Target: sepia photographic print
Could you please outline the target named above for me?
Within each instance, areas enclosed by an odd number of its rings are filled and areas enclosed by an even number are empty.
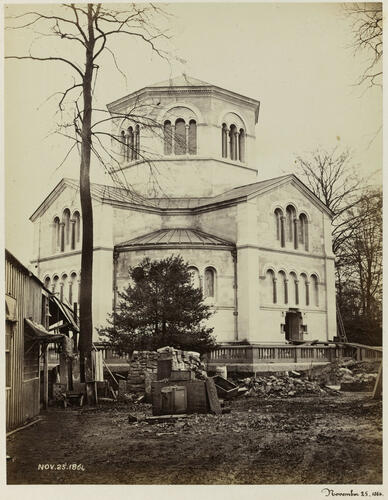
[[[4,325],[4,499],[34,491],[40,499],[90,494],[79,485],[94,486],[91,495],[153,496],[282,498],[383,497],[382,438],[382,53],[383,7],[381,3],[195,2],[148,3],[23,3],[3,3],[4,77],[5,310]],[[95,485],[122,485],[118,490],[95,489]]]

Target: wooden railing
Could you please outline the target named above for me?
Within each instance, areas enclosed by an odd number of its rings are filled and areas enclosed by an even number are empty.
[[[262,346],[252,345],[220,345],[210,352],[207,358],[209,364],[266,363],[329,362],[346,357],[351,357],[357,360],[368,360],[381,359],[382,355],[381,350],[365,347],[346,345],[317,345],[313,346],[281,345]]]

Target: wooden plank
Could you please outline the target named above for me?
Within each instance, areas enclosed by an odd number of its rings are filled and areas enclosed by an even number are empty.
[[[48,344],[45,344],[41,346],[44,351],[43,354],[43,365],[44,363],[43,370],[43,400],[44,408],[47,409],[48,407]]]
[[[372,397],[374,398],[372,399],[377,399],[381,397],[382,393],[382,363],[381,361],[380,365],[377,378],[375,384]]]
[[[213,379],[211,378],[207,378],[205,383],[206,387],[207,394],[209,402],[210,410],[217,415],[222,414],[222,411],[221,406],[219,401],[215,384]]]

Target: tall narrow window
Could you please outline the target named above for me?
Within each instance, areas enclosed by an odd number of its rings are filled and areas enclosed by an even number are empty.
[[[281,241],[281,235],[282,231],[281,224],[281,218],[283,214],[281,210],[280,209],[276,209],[274,213],[275,217],[275,223],[276,239],[280,241]]]
[[[277,278],[278,290],[278,303],[281,304],[287,304],[288,300],[288,295],[286,291],[286,276],[284,272],[279,270]]]
[[[265,278],[267,294],[266,295],[266,302],[268,303],[272,303],[276,304],[277,300],[276,279],[273,271],[269,269],[266,273],[266,280]]]
[[[78,245],[80,241],[80,215],[78,211],[74,211],[72,219],[71,238],[71,249],[75,249]]]
[[[214,297],[215,295],[215,273],[213,269],[208,267],[205,271],[204,282],[205,280],[204,287],[204,293],[205,297]]]
[[[60,249],[60,221],[59,217],[55,217],[53,223],[53,251],[57,253]]]
[[[65,209],[63,213],[64,233],[64,247],[68,247],[70,243],[70,211],[69,209]]]
[[[164,154],[167,155],[171,155],[172,153],[172,128],[171,123],[168,119],[164,124]]]
[[[227,158],[228,154],[228,133],[227,126],[224,122],[222,125],[222,156],[223,158]]]
[[[47,289],[49,289],[50,285],[50,277],[46,277],[44,281],[44,284]]]
[[[127,159],[129,160],[133,160],[135,156],[134,155],[135,151],[134,140],[134,135],[133,128],[131,125],[128,129],[127,140]]]
[[[244,162],[245,160],[245,134],[243,129],[240,129],[238,139],[238,158],[240,162]]]
[[[73,308],[74,304],[74,302],[77,302],[77,276],[75,272],[74,272],[70,274],[69,291],[69,303],[72,308]]]
[[[229,137],[230,135],[230,157],[233,161],[237,159],[237,129],[235,125],[231,125],[230,130]]]
[[[127,140],[124,129],[121,131],[120,140],[120,147],[121,153],[125,160],[126,158],[127,160]]]
[[[286,209],[286,223],[287,237],[287,241],[292,242],[294,241],[294,229],[295,227],[294,223],[295,215],[295,210],[293,206],[289,205]]]
[[[177,119],[175,123],[174,153],[177,155],[182,155],[186,153],[186,130],[185,121],[182,119]]]
[[[199,272],[197,268],[193,266],[192,266],[188,269],[191,275],[191,280],[192,284],[195,288],[199,289],[201,288],[200,277]]]
[[[318,279],[316,275],[311,275],[312,293],[312,305],[317,306],[319,306],[319,284]]]
[[[134,154],[133,158],[135,159],[139,159],[140,157],[140,126],[138,125],[136,125],[135,130],[135,141]]]
[[[57,294],[58,292],[58,287],[59,279],[58,275],[54,275],[52,285],[52,292],[53,294]]]
[[[309,304],[309,289],[307,277],[303,272],[300,276],[300,301],[301,305],[306,306],[310,305]]]
[[[291,272],[289,275],[288,297],[288,302],[290,307],[294,307],[297,303],[296,298],[296,284],[297,278],[295,273]]]
[[[299,241],[303,246],[306,251],[308,250],[308,221],[306,216],[303,212],[299,217]]]
[[[189,124],[188,141],[188,154],[193,155],[197,154],[197,128],[196,121],[194,120],[190,120]]]
[[[65,273],[62,277],[60,285],[60,299],[63,303],[67,298],[67,284],[68,286],[67,280],[67,276]]]

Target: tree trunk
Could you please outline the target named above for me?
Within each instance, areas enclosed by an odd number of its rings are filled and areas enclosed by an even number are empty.
[[[91,353],[92,349],[93,332],[92,309],[92,284],[93,262],[93,214],[90,190],[91,132],[92,104],[93,53],[94,42],[92,8],[89,3],[88,10],[89,44],[86,51],[86,57],[85,72],[83,82],[83,93],[84,111],[82,117],[81,144],[80,185],[80,194],[83,230],[82,234],[81,275],[80,314],[80,336],[79,340],[80,358],[81,380],[88,381],[92,379]]]

